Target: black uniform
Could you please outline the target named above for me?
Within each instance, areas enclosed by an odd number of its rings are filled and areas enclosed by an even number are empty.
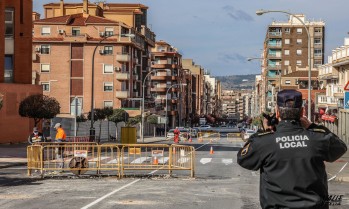
[[[260,169],[260,203],[263,208],[300,208],[304,209],[308,208],[325,209],[329,207],[326,202],[328,195],[327,177],[325,169],[324,161],[333,162],[342,156],[347,150],[346,146],[336,135],[332,133],[325,127],[312,124],[307,130],[302,127],[299,122],[291,121],[281,121],[274,132],[259,134],[252,137],[237,154],[237,158],[238,164],[247,169],[254,170]]]

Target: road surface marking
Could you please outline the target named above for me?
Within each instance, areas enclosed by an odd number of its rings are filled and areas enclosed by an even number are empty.
[[[228,165],[233,163],[233,159],[229,159],[223,158],[222,161],[223,164]]]
[[[212,158],[201,158],[200,163],[205,164],[210,163],[212,160]]]
[[[131,164],[140,164],[149,159],[151,159],[151,157],[142,157],[138,158],[132,161]]]

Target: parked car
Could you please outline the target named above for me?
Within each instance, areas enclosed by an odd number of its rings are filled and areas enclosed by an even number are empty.
[[[209,125],[201,125],[199,128],[202,130],[210,129],[212,127]]]
[[[174,138],[174,129],[170,129],[167,133],[167,137],[166,135],[167,139],[169,139],[169,140]]]
[[[251,135],[254,135],[252,134],[256,133],[256,131],[249,129],[245,129],[244,133],[243,134],[243,140],[245,141],[249,139]]]

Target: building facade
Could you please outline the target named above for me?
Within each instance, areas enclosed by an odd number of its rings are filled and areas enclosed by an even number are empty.
[[[290,15],[287,22],[274,21],[268,26],[264,46],[264,52],[263,56],[264,60],[263,81],[264,81],[265,95],[262,102],[265,106],[264,111],[266,110],[271,111],[275,101],[275,96],[279,90],[281,90],[280,86],[287,88],[288,83],[282,83],[282,77],[299,70],[304,70],[308,71],[309,67],[308,60],[308,44],[310,41],[310,56],[312,69],[316,72],[316,68],[324,63],[325,23],[322,21],[307,21],[304,15]],[[309,32],[310,39],[308,38],[308,34],[302,22],[304,22]],[[303,81],[307,84],[308,81]]]
[[[34,123],[32,119],[20,117],[18,110],[20,102],[26,97],[35,94],[42,94],[42,90],[40,86],[35,85],[31,85],[32,81],[32,70],[31,66],[32,52],[31,53],[32,41],[32,0],[2,0],[0,3],[0,22],[4,24],[0,29],[0,95],[2,102],[2,108],[0,108],[0,126],[2,131],[0,133],[0,143],[4,143],[26,141],[29,134],[32,130]]]

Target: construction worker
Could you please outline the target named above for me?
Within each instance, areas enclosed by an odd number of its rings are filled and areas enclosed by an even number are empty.
[[[179,143],[179,139],[180,131],[177,126],[176,129],[174,131],[174,143]]]
[[[55,139],[56,142],[64,142],[66,139],[66,135],[64,129],[62,128],[60,123],[56,123],[54,127],[56,130],[57,131]]]

